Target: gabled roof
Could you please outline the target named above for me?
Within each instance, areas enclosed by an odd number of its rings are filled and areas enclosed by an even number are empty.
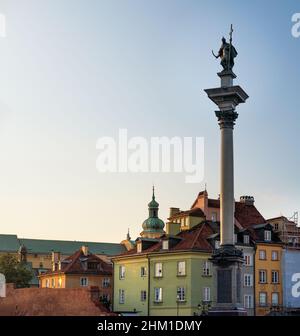
[[[112,275],[112,266],[102,260],[92,253],[88,253],[86,256],[81,249],[70,256],[61,261],[61,270],[50,271],[40,276],[52,274],[84,274],[105,275]],[[95,264],[96,268],[89,269],[87,266],[92,263]]]
[[[205,218],[205,216],[203,212],[200,208],[195,208],[185,211],[181,211],[173,215],[172,217],[168,218],[169,220],[182,217],[188,216],[197,217],[201,217]]]
[[[266,223],[265,219],[260,213],[254,205],[250,205],[240,202],[236,202],[235,205],[235,217],[238,222],[245,228],[252,227],[250,226]]]

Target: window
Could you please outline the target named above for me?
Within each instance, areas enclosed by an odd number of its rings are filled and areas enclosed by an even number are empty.
[[[244,286],[247,287],[252,287],[253,285],[253,278],[252,274],[244,274]]]
[[[262,283],[266,283],[267,281],[267,272],[264,270],[259,270],[259,282]]]
[[[155,277],[162,277],[163,274],[162,269],[162,263],[155,263]]]
[[[272,283],[279,283],[279,272],[277,271],[272,271]]]
[[[99,263],[93,262],[88,262],[88,269],[91,270],[97,270]]]
[[[275,231],[278,231],[279,228],[279,224],[277,223],[275,223],[274,226]]]
[[[220,241],[215,241],[215,249],[219,249],[220,247]]]
[[[185,301],[185,288],[183,287],[178,287],[177,290],[177,301]]]
[[[249,235],[244,235],[243,238],[243,243],[249,245],[250,239],[249,240]]]
[[[59,278],[58,281],[58,288],[61,288],[62,286],[62,278]]]
[[[119,289],[119,302],[120,304],[124,304],[125,302],[125,293],[124,289]]]
[[[266,260],[266,251],[264,250],[259,250],[259,259],[262,260]]]
[[[180,276],[185,276],[186,274],[186,262],[184,261],[179,261],[177,265],[177,275]]]
[[[46,279],[45,283],[45,287],[48,288],[50,287],[50,283],[49,279]]]
[[[53,278],[51,282],[52,289],[53,288],[55,288],[55,279]]]
[[[80,278],[80,285],[81,287],[85,287],[88,286],[88,278],[84,277]]]
[[[142,251],[142,244],[143,243],[139,242],[137,244],[137,253],[141,253]]]
[[[251,295],[244,295],[244,308],[249,309],[253,308],[253,296]]]
[[[210,276],[211,274],[211,263],[209,261],[205,261],[203,265],[203,275],[206,276]]]
[[[275,292],[273,292],[271,296],[272,304],[272,306],[278,306],[279,304],[279,293]]]
[[[252,266],[252,259],[253,261],[252,255],[248,254],[244,254],[245,265],[248,266]]]
[[[275,261],[279,260],[278,255],[278,251],[272,251],[272,260]]]
[[[141,301],[146,301],[147,297],[147,292],[144,290],[142,290],[141,293]]]
[[[108,288],[110,285],[110,279],[108,278],[104,278],[102,281],[102,287],[104,288]]]
[[[147,268],[145,267],[141,267],[141,277],[146,277],[147,275]]]
[[[125,266],[119,266],[119,279],[125,279]]]
[[[259,305],[262,306],[266,306],[267,304],[267,293],[265,292],[260,292],[259,295]]]
[[[169,248],[169,241],[167,240],[163,240],[162,245],[163,250],[168,250]]]
[[[157,302],[162,302],[162,288],[155,288],[154,291],[154,301]]]
[[[266,241],[271,241],[271,231],[267,230],[265,230],[264,235],[265,242]]]
[[[217,212],[212,212],[211,220],[214,222],[218,221],[217,220]]]
[[[234,234],[234,241],[236,245],[238,241],[237,237],[238,239],[237,234]]]
[[[211,301],[210,291],[210,287],[203,287],[203,300],[204,302],[208,302]]]

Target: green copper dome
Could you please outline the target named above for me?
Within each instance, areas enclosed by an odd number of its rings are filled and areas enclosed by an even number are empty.
[[[151,232],[163,232],[163,229],[165,225],[163,221],[161,219],[157,218],[152,218],[150,217],[144,221],[142,226],[144,231]]]
[[[143,232],[147,233],[164,233],[164,228],[165,224],[158,216],[159,203],[155,201],[154,186],[153,188],[153,193],[151,202],[148,204],[149,214],[149,218],[144,221],[142,225],[143,229]]]

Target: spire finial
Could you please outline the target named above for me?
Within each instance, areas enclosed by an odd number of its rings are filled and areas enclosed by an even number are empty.
[[[153,192],[152,199],[155,200],[155,189],[154,184],[152,190],[153,188]]]
[[[131,240],[130,233],[130,231],[128,227],[127,239],[128,241]]]

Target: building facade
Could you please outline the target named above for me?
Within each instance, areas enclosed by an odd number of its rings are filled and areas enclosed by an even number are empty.
[[[59,253],[54,253],[52,260],[52,270],[44,273],[39,276],[40,286],[42,288],[75,288],[94,287],[98,287],[100,291],[99,293],[101,301],[110,302],[112,297],[112,265],[105,262],[95,255],[89,252],[88,247],[83,246],[83,247],[72,255],[62,260],[60,257]]]

